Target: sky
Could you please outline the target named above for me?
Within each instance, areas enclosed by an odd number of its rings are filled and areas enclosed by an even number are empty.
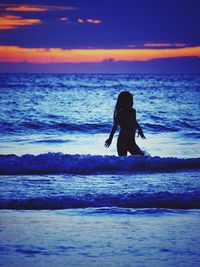
[[[11,1],[0,1],[0,72],[55,72],[114,73],[200,73],[200,0],[77,0],[33,0],[21,1],[17,0]]]

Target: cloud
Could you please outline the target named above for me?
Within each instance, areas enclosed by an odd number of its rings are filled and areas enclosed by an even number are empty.
[[[145,46],[143,47],[184,47],[187,45],[183,43],[147,43],[143,45]]]
[[[66,17],[61,17],[60,20],[63,21],[68,21],[70,19]]]
[[[183,57],[200,57],[200,46],[168,49],[149,49],[145,48],[141,49],[72,49],[50,48],[49,49],[43,48],[25,48],[14,46],[0,46],[0,62],[20,62],[25,61],[35,63],[62,63],[69,62],[73,63],[88,62],[100,62],[104,61],[109,58],[111,58],[115,61],[148,61],[154,59],[172,58]]]
[[[0,16],[0,30],[4,30],[13,29],[24,26],[40,24],[41,22],[41,20],[39,19],[24,19],[20,16],[6,15],[2,15],[4,16]]]
[[[145,47],[150,48],[157,48],[155,49],[160,48],[178,48],[190,46],[184,43],[137,43],[135,44],[130,44],[127,46],[125,47],[132,48],[147,48]]]
[[[14,7],[10,6],[12,7],[7,7],[3,10],[7,11],[11,11],[24,12],[37,12],[48,11],[48,8],[44,7],[30,6],[12,6]]]
[[[84,20],[80,18],[77,20],[77,22],[82,23],[84,23]]]
[[[88,18],[90,19],[85,19],[85,20],[80,18],[76,21],[80,23],[84,23],[88,22],[86,23],[98,24],[102,23],[102,21],[98,19],[92,19]]]
[[[99,24],[101,23],[101,20],[95,19],[88,19],[86,20],[88,23]]]
[[[157,59],[146,61],[107,61],[91,63],[50,63],[44,64],[21,62],[14,63],[4,62],[0,62],[0,73],[91,73],[128,73],[126,74],[135,73],[171,73],[169,74],[176,73],[183,73],[200,74],[200,58],[194,57],[180,57],[178,58],[161,59]],[[198,82],[194,83],[198,85]]]
[[[22,12],[36,12],[53,11],[58,11],[73,10],[77,9],[76,7],[68,6],[58,6],[40,5],[28,5],[14,4],[10,4],[2,3],[4,4],[0,4],[0,9],[4,10],[5,11]]]

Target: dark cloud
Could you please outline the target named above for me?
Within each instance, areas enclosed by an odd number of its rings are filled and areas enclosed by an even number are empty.
[[[65,63],[43,64],[38,64],[22,62],[18,63],[0,63],[0,73],[8,73],[12,72],[17,73],[170,73],[168,74],[177,73],[183,73],[200,74],[200,58],[193,57],[181,58],[157,59],[148,61],[144,62],[145,61],[130,62],[120,61],[106,60],[102,62],[98,63]]]
[[[6,14],[16,14],[22,16],[23,19],[38,19],[42,21],[40,25],[10,30],[1,32],[0,45],[16,45],[26,47],[52,47],[75,48],[85,48],[89,47],[98,48],[124,48],[131,44],[146,43],[180,43],[194,45],[200,44],[200,1],[196,0],[170,0],[166,1],[156,0],[86,0],[71,0],[65,1],[60,0],[58,6],[58,1],[53,0],[33,1],[29,0],[29,6],[51,7],[52,12],[10,12],[6,11]],[[26,5],[25,1],[19,1],[8,1],[13,5]],[[63,16],[68,18],[68,24],[60,20]],[[71,5],[75,9],[68,9]],[[88,23],[80,23],[80,20]],[[100,23],[91,23],[95,21]]]

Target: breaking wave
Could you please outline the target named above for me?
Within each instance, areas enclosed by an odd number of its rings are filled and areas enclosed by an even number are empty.
[[[81,196],[63,196],[47,197],[43,197],[20,199],[0,199],[0,209],[13,209],[36,210],[40,210],[45,209],[49,210],[66,209],[84,208],[99,207],[107,207],[130,208],[156,208],[179,209],[200,209],[200,192],[192,192],[178,193],[162,192],[152,193],[138,192],[126,195],[95,195],[89,194]]]
[[[12,155],[0,155],[0,175],[31,174],[59,174],[63,173],[74,174],[86,174],[119,173],[149,172],[158,172],[175,171],[196,169],[200,169],[200,158],[190,158],[186,159],[169,157],[167,158],[144,156],[131,156],[127,157],[107,156],[77,155],[74,155],[58,153],[45,153],[47,154],[33,155],[29,154],[20,156]]]

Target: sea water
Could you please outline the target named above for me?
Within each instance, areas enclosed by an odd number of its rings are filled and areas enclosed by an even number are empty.
[[[61,152],[71,154],[116,155],[115,139],[110,149],[104,148],[104,142],[107,138],[112,125],[114,108],[119,92],[127,90],[134,94],[134,107],[137,111],[137,118],[144,130],[147,140],[143,141],[138,138],[137,143],[152,156],[168,157],[199,157],[200,153],[198,140],[199,136],[199,112],[200,102],[199,91],[200,77],[196,75],[79,75],[49,74],[51,75],[21,74],[0,74],[1,114],[1,154],[35,154],[47,152]]]
[[[77,266],[153,266],[198,266],[200,258],[199,242],[200,234],[200,183],[199,179],[200,155],[199,135],[200,75],[117,75],[47,74],[43,75],[33,74],[0,74],[1,115],[0,144],[0,174],[1,242],[0,246],[1,254],[0,266]],[[143,129],[147,140],[135,139],[138,144],[145,153],[144,157],[139,156],[117,157],[116,148],[117,132],[110,149],[105,148],[104,144],[112,127],[113,111],[118,94],[126,89],[134,94],[134,106],[137,111],[137,118]]]

